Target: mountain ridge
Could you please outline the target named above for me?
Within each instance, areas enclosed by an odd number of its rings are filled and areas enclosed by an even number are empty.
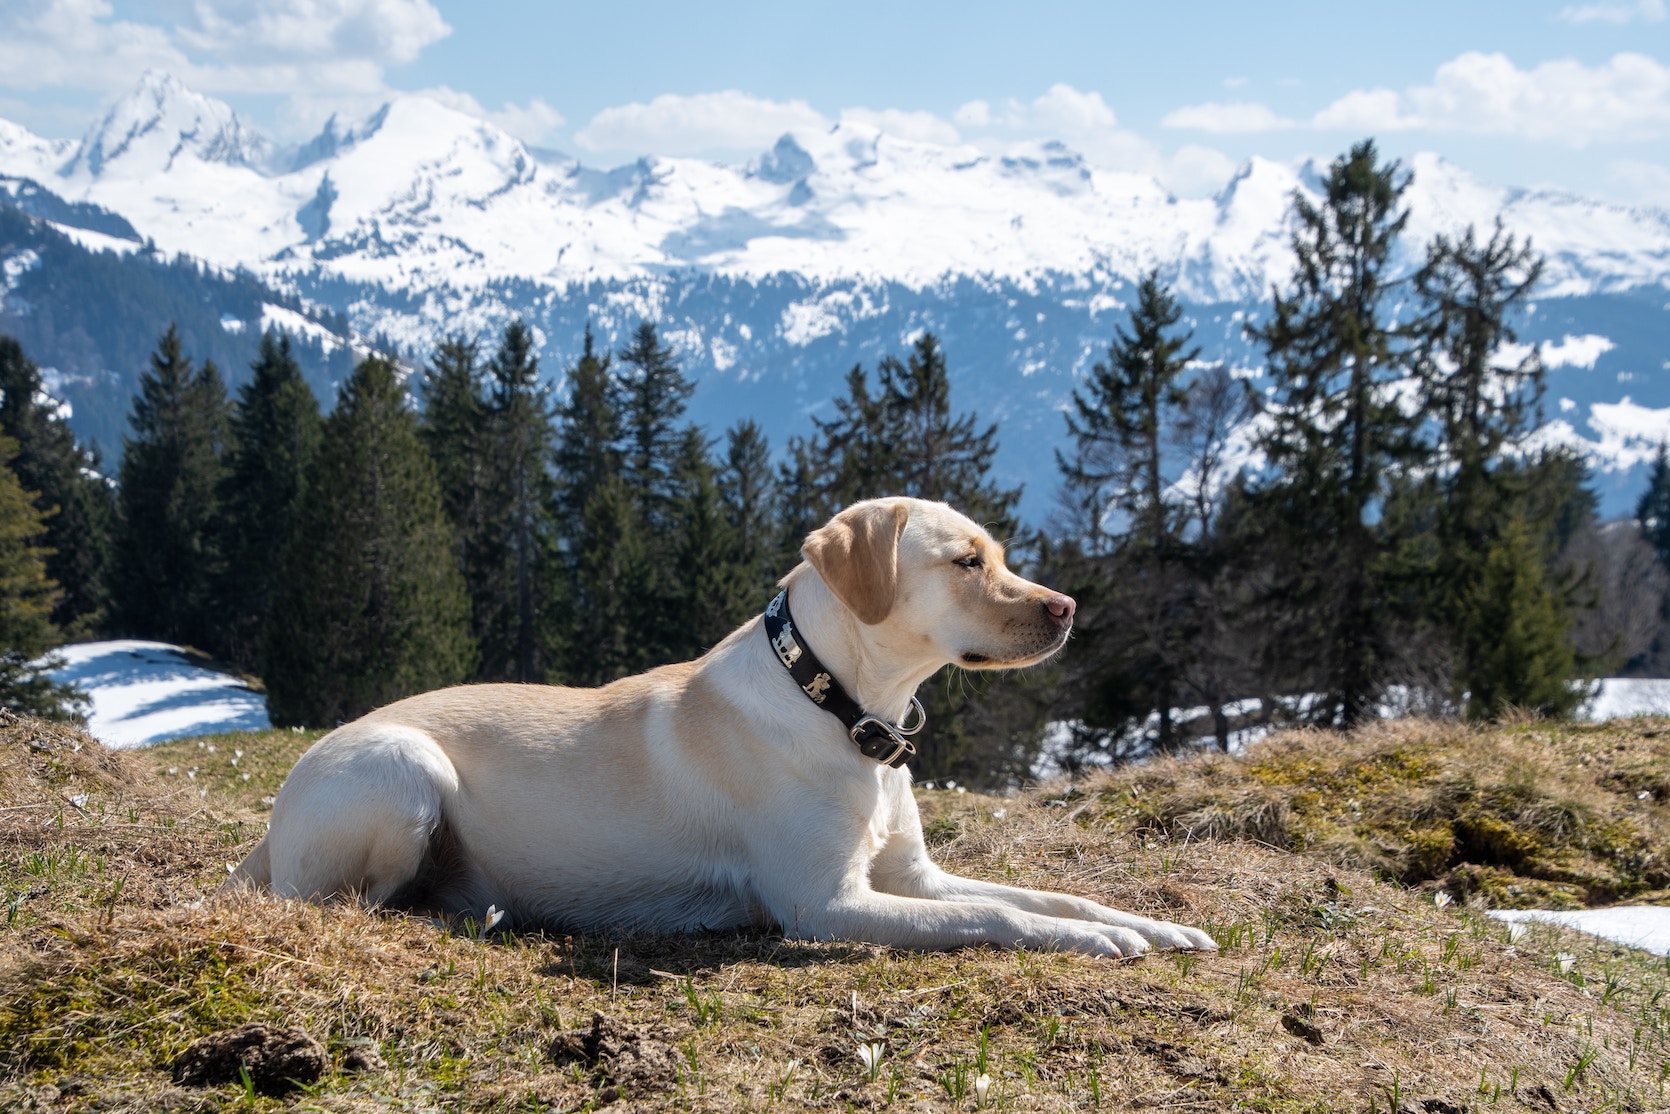
[[[1058,412],[1110,339],[1137,277],[1154,268],[1175,288],[1208,355],[1251,370],[1261,362],[1241,331],[1290,273],[1293,193],[1314,195],[1325,165],[1250,158],[1212,198],[1177,198],[1150,176],[1099,169],[1062,142],[1034,141],[999,152],[905,140],[848,120],[825,130],[793,130],[743,165],[656,156],[601,170],[559,152],[534,150],[490,124],[417,95],[398,95],[362,121],[333,118],[308,142],[272,144],[227,106],[153,73],[72,141],[47,140],[0,120],[0,175],[32,180],[70,205],[108,210],[164,255],[186,255],[343,316],[359,334],[387,336],[418,360],[451,331],[490,335],[518,315],[533,325],[550,377],[559,377],[589,323],[611,345],[645,317],[657,320],[699,383],[694,415],[716,428],[746,414],[786,433],[805,431],[848,367],[899,350],[925,328],[939,333],[953,362],[956,405],[1005,422],[998,470],[1028,484],[1028,516],[1039,519],[1054,483],[1047,450],[1065,435]],[[1595,335],[1610,344],[1590,367],[1567,365],[1550,372],[1550,400],[1566,399],[1552,432],[1589,452],[1621,491],[1641,455],[1592,422],[1615,430],[1622,396],[1639,412],[1670,408],[1663,291],[1670,282],[1670,214],[1543,189],[1493,186],[1433,154],[1408,160],[1410,220],[1400,266],[1412,270],[1431,236],[1502,221],[1548,259],[1538,304],[1522,331],[1528,344]]]

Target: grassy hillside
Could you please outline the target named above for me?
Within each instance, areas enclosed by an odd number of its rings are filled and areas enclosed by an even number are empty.
[[[1663,897],[1669,762],[1660,724],[1556,728],[1532,723],[1487,732],[1431,725],[1281,736],[1242,759],[1165,762],[1011,800],[924,791],[930,836],[941,862],[971,875],[1065,889],[1210,929],[1223,952],[1112,963],[1071,956],[980,950],[925,955],[855,944],[802,944],[767,934],[680,937],[492,935],[404,916],[261,899],[203,900],[255,836],[284,770],[313,737],[286,732],[185,742],[113,754],[68,728],[0,719],[0,1107],[60,1110],[737,1109],[1059,1110],[1135,1108],[1400,1111],[1660,1109],[1670,1102],[1670,964],[1556,929],[1510,930],[1480,915],[1481,902]],[[299,1026],[322,1043],[331,1069],[309,1087],[277,1099],[235,1082],[208,1088],[177,1086],[169,1069],[194,1039],[250,1021]],[[1443,908],[1431,896],[1441,888],[1460,899]]]

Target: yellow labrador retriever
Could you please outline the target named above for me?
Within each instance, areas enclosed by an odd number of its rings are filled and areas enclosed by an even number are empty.
[[[1072,625],[1075,601],[1014,575],[988,533],[944,504],[892,497],[854,504],[811,535],[773,605],[696,661],[667,666],[593,690],[513,685],[462,686],[404,699],[333,731],[302,756],[276,799],[269,832],[227,882],[304,898],[350,897],[482,915],[493,904],[524,926],[685,930],[774,924],[793,937],[936,949],[983,943],[1130,957],[1154,947],[1213,949],[1213,940],[1201,931],[1122,912],[1081,898],[971,880],[945,873],[928,858],[906,762],[920,717],[915,688],[947,662],[974,668],[1010,668],[1039,662],[1062,648]]]

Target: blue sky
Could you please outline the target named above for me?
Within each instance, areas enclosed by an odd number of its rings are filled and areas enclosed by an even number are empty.
[[[857,117],[910,137],[996,149],[1040,138],[1061,138],[1104,167],[1150,171],[1182,194],[1213,190],[1246,157],[1330,156],[1370,133],[1394,156],[1433,149],[1494,183],[1553,186],[1620,200],[1670,206],[1670,27],[1665,0],[1251,4],[1241,3],[771,3],[749,2],[455,3],[450,0],[0,0],[0,115],[48,136],[79,135],[95,112],[151,67],[171,70],[193,87],[225,99],[278,139],[304,139],[333,111],[357,117],[396,92],[422,92],[494,121],[525,140],[606,166],[648,153],[746,159],[786,129]]]

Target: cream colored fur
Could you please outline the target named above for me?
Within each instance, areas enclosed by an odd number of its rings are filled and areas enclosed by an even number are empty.
[[[310,899],[353,897],[372,903],[399,901],[482,917],[490,904],[507,911],[511,923],[578,929],[693,930],[776,924],[789,936],[935,949],[982,943],[1130,956],[1155,947],[1212,949],[1212,939],[1198,930],[1128,914],[1081,898],[964,879],[939,869],[926,851],[908,769],[891,769],[859,754],[837,719],[808,700],[775,657],[756,617],[695,662],[670,665],[593,690],[511,685],[462,686],[404,699],[332,732],[301,757],[276,800],[269,832],[226,884]],[[947,662],[991,669],[1032,664],[1060,650],[1071,626],[1073,601],[1008,572],[999,546],[976,524],[943,504],[893,498],[856,504],[808,538],[804,562],[785,578],[799,634],[864,708],[898,722],[918,685]]]

